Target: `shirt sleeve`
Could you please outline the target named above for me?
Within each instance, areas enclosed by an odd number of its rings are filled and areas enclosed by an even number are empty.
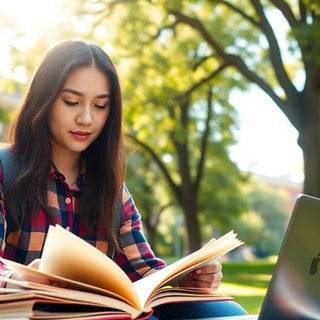
[[[6,225],[5,214],[6,214],[4,206],[4,202],[3,185],[3,172],[1,162],[0,163],[0,256],[2,257],[4,252],[5,244],[5,239]]]
[[[120,230],[120,246],[123,251],[115,257],[115,261],[126,273],[132,281],[136,281],[149,274],[165,267],[165,262],[155,256],[143,233],[141,218],[140,214],[139,214],[132,197],[126,187],[123,192],[126,192],[129,198],[124,202],[122,210]]]

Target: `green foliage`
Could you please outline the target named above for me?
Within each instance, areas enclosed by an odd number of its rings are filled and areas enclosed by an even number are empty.
[[[320,15],[320,0],[303,0],[303,2],[309,10],[312,10],[316,15]]]
[[[230,228],[230,224],[232,220],[247,208],[247,201],[245,197],[243,197],[239,184],[245,184],[247,180],[245,176],[240,173],[232,162],[227,157],[220,156],[218,146],[213,154],[215,154],[215,157],[211,157],[208,161],[208,163],[199,195],[199,209],[201,213],[201,220],[204,226],[211,227],[207,232],[210,233],[206,236],[209,238],[216,233],[217,229],[224,230]]]
[[[299,44],[302,49],[304,56],[307,61],[311,61],[318,65],[320,64],[320,53],[319,55],[320,49],[320,21],[314,21],[314,23],[310,25],[308,24],[300,25],[293,29],[293,33],[294,33]]]
[[[233,219],[232,223],[233,227],[238,233],[240,238],[244,241],[246,245],[250,246],[255,254],[261,258],[278,254],[289,218],[289,214],[286,210],[290,200],[289,196],[285,190],[275,190],[271,189],[254,178],[248,185],[247,193],[246,197],[248,201],[249,210],[244,213],[239,217]]]

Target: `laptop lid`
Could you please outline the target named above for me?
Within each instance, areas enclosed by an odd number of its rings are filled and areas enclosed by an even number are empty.
[[[283,319],[297,319],[301,320],[308,319],[320,319],[320,199],[305,195],[299,195],[297,200],[287,228],[276,265],[261,310],[258,320]]]

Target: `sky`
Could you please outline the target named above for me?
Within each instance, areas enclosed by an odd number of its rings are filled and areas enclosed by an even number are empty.
[[[231,148],[231,157],[238,165],[240,169],[272,177],[277,177],[295,182],[303,182],[303,157],[301,148],[297,145],[298,133],[286,117],[264,92],[257,88],[254,88],[245,94],[238,91],[234,91],[231,97],[231,102],[235,107],[239,116],[239,128],[236,133],[237,144]]]
[[[235,107],[239,115],[239,128],[236,132],[237,145],[230,149],[231,158],[239,165],[240,169],[273,177],[285,177],[290,180],[299,182],[303,180],[303,161],[301,149],[297,146],[297,132],[278,108],[259,88],[254,88],[245,94],[237,91],[232,92],[231,102]],[[28,46],[37,35],[42,25],[49,25],[54,23],[54,19],[57,19],[62,1],[58,0],[54,1],[50,0],[0,0],[0,18],[4,23],[22,31],[29,36],[21,44],[21,46]],[[2,58],[0,62],[0,74],[6,75],[6,66],[9,62],[9,56],[6,56],[5,46],[10,42],[10,34],[2,38],[0,32],[0,45]],[[21,80],[25,80],[23,72],[20,76]],[[276,28],[284,33],[284,28]],[[275,21],[279,21],[278,17]]]

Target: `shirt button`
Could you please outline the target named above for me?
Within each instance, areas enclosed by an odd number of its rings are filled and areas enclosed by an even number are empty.
[[[67,205],[71,203],[71,198],[69,197],[68,196],[65,200],[65,202]]]

